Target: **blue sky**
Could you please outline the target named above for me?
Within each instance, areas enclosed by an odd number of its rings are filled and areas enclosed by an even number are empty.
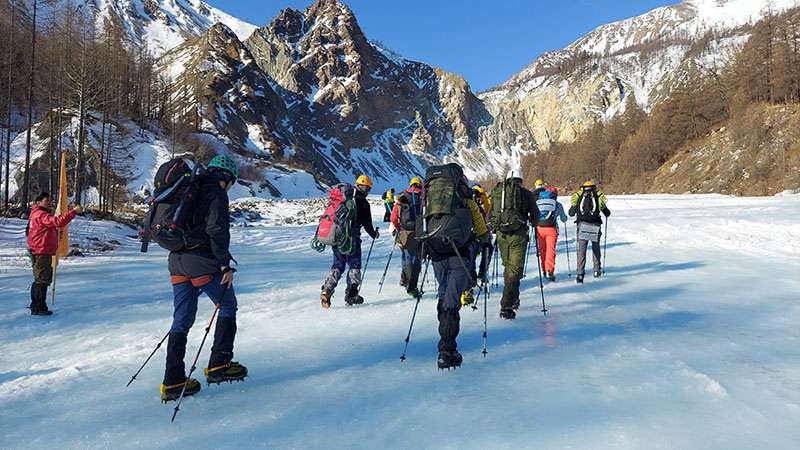
[[[343,0],[354,12],[368,38],[382,41],[390,48],[410,59],[421,61],[463,75],[476,92],[501,83],[529,64],[544,51],[563,48],[599,25],[640,14],[660,6],[677,3],[676,0],[408,0]],[[260,26],[266,25],[282,8],[305,9],[313,0],[205,0],[211,4],[235,16]]]

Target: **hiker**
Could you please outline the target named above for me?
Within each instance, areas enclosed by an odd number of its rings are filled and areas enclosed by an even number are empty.
[[[384,201],[385,211],[384,215],[383,222],[388,223],[391,221],[391,215],[394,207],[395,201],[394,188],[390,188],[382,194],[382,200]]]
[[[35,202],[30,214],[27,230],[27,244],[31,255],[34,281],[30,291],[31,302],[30,307],[31,315],[44,316],[49,316],[53,314],[48,308],[46,301],[48,287],[51,283],[53,275],[52,264],[52,257],[56,254],[58,247],[58,229],[66,226],[82,211],[82,207],[78,205],[68,212],[59,216],[55,216],[52,211],[52,198],[48,192],[42,192],[36,197]]]
[[[606,196],[597,187],[592,181],[585,181],[580,189],[572,194],[569,212],[570,217],[577,215],[576,221],[577,227],[577,257],[576,282],[582,285],[584,278],[587,246],[590,239],[592,243],[593,261],[593,276],[596,278],[601,276],[601,255],[600,240],[601,234],[600,227],[603,222],[600,216],[601,211],[607,218],[612,214],[607,206]]]
[[[361,240],[360,236],[362,227],[374,241],[379,235],[377,230],[373,226],[370,206],[366,198],[374,185],[372,181],[367,175],[360,175],[356,180],[354,192],[345,194],[345,198],[353,202],[353,213],[348,222],[341,226],[349,227],[350,235],[346,249],[342,246],[333,246],[333,261],[332,266],[321,288],[321,304],[324,309],[328,309],[331,304],[331,298],[347,265],[347,287],[345,295],[345,302],[347,306],[364,303],[364,298],[358,294],[361,284],[361,267],[362,263]],[[348,191],[353,191],[352,186],[344,185]]]
[[[539,212],[536,229],[536,236],[540,257],[540,262],[544,277],[551,281],[556,281],[555,273],[556,255],[556,248],[559,232],[558,219],[566,223],[567,217],[562,206],[557,200],[557,196],[558,192],[557,188],[550,186],[545,187],[543,182],[537,196],[536,204]]]
[[[472,239],[469,249],[470,271],[473,283],[469,288],[462,293],[461,300],[462,305],[468,305],[474,302],[474,293],[473,288],[477,286],[479,280],[485,279],[493,250],[491,242],[483,243],[476,239]],[[485,189],[478,183],[474,183],[471,188],[472,197],[479,208],[481,215],[488,226],[491,207],[491,200]],[[479,268],[478,259],[479,255],[482,262]],[[491,229],[489,229],[490,234],[491,236]]]
[[[409,183],[409,187],[397,196],[390,218],[392,225],[397,232],[396,241],[402,252],[401,286],[405,287],[408,294],[416,298],[419,292],[418,282],[421,269],[421,259],[419,243],[415,236],[417,227],[417,218],[421,217],[422,211],[421,195],[423,182],[419,177],[413,177]]]
[[[529,237],[529,223],[533,225],[538,218],[538,211],[532,192],[522,186],[522,173],[520,169],[516,168],[508,171],[505,180],[498,183],[492,191],[492,207],[491,218],[492,228],[496,235],[496,239],[504,269],[504,288],[501,303],[500,317],[509,320],[514,319],[520,303],[519,296],[520,281],[522,277]]]
[[[469,262],[468,255],[471,239],[477,239],[483,243],[489,242],[489,234],[486,224],[478,206],[472,198],[463,170],[458,164],[451,163],[446,165],[429,167],[425,175],[426,182],[423,196],[425,200],[424,212],[425,216],[422,237],[424,252],[430,258],[438,284],[438,295],[437,312],[439,325],[438,330],[440,335],[437,364],[440,369],[460,366],[463,361],[462,355],[458,352],[456,339],[459,333],[460,323],[459,311],[461,307],[460,297],[473,283],[468,267]]]
[[[191,213],[183,227],[187,231],[186,246],[178,251],[169,251],[168,263],[174,298],[174,312],[168,340],[165,373],[161,390],[162,401],[177,400],[185,383],[185,395],[193,395],[200,391],[200,383],[195,379],[186,379],[184,360],[188,333],[194,323],[200,294],[205,293],[215,305],[219,305],[212,349],[205,375],[207,383],[220,383],[224,381],[241,381],[249,374],[246,367],[233,360],[234,341],[237,329],[236,319],[237,303],[233,285],[235,269],[231,268],[229,201],[227,193],[234,185],[238,177],[238,167],[232,159],[224,155],[216,155],[209,163],[206,172],[199,175],[196,180],[197,194],[191,202]],[[157,173],[155,186],[161,186],[168,183],[160,183]],[[170,170],[164,170],[168,179]],[[183,160],[172,160],[169,164]]]
[[[534,188],[532,192],[536,198],[545,188],[545,184],[543,180],[544,179],[537,179],[534,184]]]

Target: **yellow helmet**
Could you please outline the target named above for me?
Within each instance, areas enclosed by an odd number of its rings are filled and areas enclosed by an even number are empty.
[[[582,186],[585,187],[591,187],[595,186],[593,182],[589,180],[588,180],[584,182]]]
[[[542,179],[537,179],[534,184],[535,189],[536,188],[543,187],[545,183],[544,182]]]
[[[476,191],[481,194],[484,195],[486,195],[486,191],[480,184],[476,184],[472,186],[472,190]]]
[[[356,185],[361,185],[366,186],[371,189],[372,189],[373,185],[373,183],[371,179],[366,175],[360,175],[356,180]]]
[[[417,185],[421,187],[423,183],[422,182],[421,178],[417,177],[413,177],[410,181],[408,186],[412,186]]]

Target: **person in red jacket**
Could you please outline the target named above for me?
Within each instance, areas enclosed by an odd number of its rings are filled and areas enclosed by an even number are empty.
[[[48,309],[46,302],[47,289],[52,280],[52,256],[56,253],[58,246],[58,228],[64,227],[82,211],[81,207],[77,206],[67,213],[60,216],[55,216],[52,211],[52,200],[50,194],[45,191],[37,196],[29,218],[27,237],[27,243],[32,257],[34,282],[31,287],[31,314],[48,316],[53,314]]]

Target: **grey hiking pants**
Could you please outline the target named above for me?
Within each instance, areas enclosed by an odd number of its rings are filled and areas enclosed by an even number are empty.
[[[581,276],[585,274],[586,256],[589,241],[578,239],[577,242],[577,261],[576,274]],[[601,245],[600,236],[602,236],[602,232],[598,234],[598,241],[592,241],[593,263],[593,272],[601,272]]]

